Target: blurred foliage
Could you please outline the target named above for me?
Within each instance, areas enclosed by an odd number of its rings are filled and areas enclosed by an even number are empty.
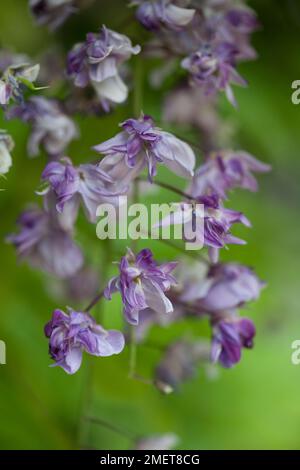
[[[252,0],[251,4],[258,13],[263,27],[254,37],[254,44],[259,53],[259,60],[240,66],[241,74],[249,79],[249,89],[235,90],[240,108],[236,111],[222,99],[220,106],[223,116],[238,129],[232,146],[245,149],[273,166],[272,174],[260,178],[260,193],[252,195],[238,190],[231,198],[230,206],[244,211],[253,223],[253,230],[240,229],[249,244],[244,247],[231,247],[222,259],[236,260],[251,265],[268,284],[259,301],[249,307],[247,314],[255,319],[258,331],[255,350],[244,352],[242,363],[232,370],[221,370],[218,380],[207,380],[202,371],[177,394],[164,396],[150,386],[128,379],[128,350],[119,356],[103,359],[85,357],[81,370],[74,376],[67,376],[60,368],[48,368],[47,343],[43,335],[43,326],[58,303],[53,296],[53,280],[16,262],[13,248],[1,243],[1,295],[0,336],[7,343],[7,366],[0,366],[0,448],[5,449],[33,449],[76,448],[82,395],[87,379],[87,364],[93,363],[92,399],[88,404],[92,415],[101,417],[136,435],[173,432],[180,436],[180,449],[300,448],[300,368],[290,364],[291,342],[300,337],[299,283],[300,197],[300,132],[300,108],[291,104],[291,82],[300,78],[300,64],[297,47],[300,30],[300,6],[298,0]],[[0,23],[0,44],[38,58],[44,50],[55,44],[60,44],[65,53],[73,43],[83,39],[87,31],[97,30],[101,24],[126,32],[136,44],[144,34],[139,26],[126,21],[131,12],[124,9],[124,0],[109,2],[96,0],[94,6],[73,17],[54,35],[35,25],[29,14],[26,0],[11,0],[2,5]],[[14,166],[1,186],[5,189],[0,198],[1,216],[0,235],[2,241],[15,227],[15,220],[26,203],[39,198],[34,195],[46,158],[28,159],[26,152],[28,126],[17,121],[1,122],[0,126],[9,130],[15,139]],[[130,102],[110,115],[100,118],[76,117],[82,133],[80,139],[71,145],[69,155],[77,161],[87,161],[95,157],[89,147],[116,133],[118,122],[133,113]],[[132,444],[128,440],[92,423],[85,431],[86,445],[101,449],[129,448]],[[100,268],[108,247],[97,239],[93,228],[81,220],[78,237],[92,262]],[[161,101],[165,90],[152,92],[147,82],[148,66],[145,62],[143,110],[159,118]],[[160,354],[156,350],[141,346],[138,350],[138,370],[142,374],[149,377]],[[105,325],[121,326],[120,301],[117,297],[105,305],[104,320]],[[169,330],[155,328],[150,335],[159,345],[189,329],[186,324],[180,324]],[[151,246],[159,259],[167,259],[177,256],[176,251],[157,242],[151,242]],[[206,333],[206,324],[192,325],[194,336]],[[161,191],[148,198],[167,201],[171,194]],[[115,242],[109,249],[124,249]]]

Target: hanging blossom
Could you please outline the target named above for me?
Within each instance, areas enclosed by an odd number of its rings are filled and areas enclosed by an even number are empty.
[[[75,45],[68,55],[67,64],[67,72],[69,76],[73,78],[75,86],[83,88],[90,84],[93,86],[105,110],[109,110],[109,103],[122,103],[127,99],[128,93],[128,89],[120,75],[120,65],[127,61],[131,56],[139,53],[141,49],[138,45],[133,47],[129,38],[103,26],[98,34],[88,33],[85,42]]]
[[[58,161],[53,161],[47,164],[42,174],[43,188],[37,193],[45,197],[46,206],[51,206],[53,201],[58,212],[69,219],[71,227],[77,216],[80,204],[82,204],[88,219],[92,223],[96,222],[96,216],[97,208],[101,203],[108,202],[117,206],[119,202],[119,194],[111,177],[104,172],[97,164],[82,164],[77,167],[73,166],[72,162],[67,156]]]
[[[178,6],[173,0],[156,0],[152,1],[136,0],[131,4],[139,6],[136,13],[137,18],[146,29],[156,31],[163,27],[164,28],[177,31],[191,22],[195,13],[195,9],[189,9]]]
[[[253,270],[246,266],[235,263],[222,263],[208,267],[203,264],[200,267],[198,262],[194,269],[185,266],[182,276],[182,292],[180,295],[180,299],[186,302],[191,302],[195,304],[200,312],[212,312],[216,313],[239,308],[245,304],[258,298],[263,287],[265,287],[265,283],[259,279]]]
[[[207,96],[214,96],[220,91],[224,91],[229,101],[236,107],[236,102],[232,88],[233,84],[245,87],[247,83],[238,73],[236,69],[239,62],[256,58],[256,53],[250,43],[251,35],[259,26],[255,12],[243,6],[236,7],[233,2],[214,3],[210,2],[185,2],[185,6],[192,5],[195,9],[192,20],[179,30],[175,31],[158,28],[155,32],[155,37],[149,45],[148,50],[149,55],[165,58],[164,66],[175,57],[183,58],[181,64],[183,68],[189,72],[191,84],[202,89]],[[144,20],[146,26],[146,14]]]
[[[258,185],[256,180],[252,173],[264,173],[270,171],[271,167],[266,164],[261,162],[248,153],[243,151],[237,151],[225,150],[210,153],[205,163],[198,168],[195,173],[190,190],[191,194],[195,197],[211,194],[216,194],[221,198],[226,198],[227,191],[238,187],[249,190],[254,192],[258,190]]]
[[[165,165],[172,171],[181,177],[189,179],[193,176],[193,172],[195,164],[195,155],[190,146],[170,133],[164,131],[155,126],[153,119],[149,116],[142,115],[139,119],[128,119],[120,125],[123,130],[114,137],[94,147],[95,150],[106,157],[100,162],[99,167],[111,175],[115,179],[126,185],[131,181],[147,166],[150,182],[157,173],[157,163],[161,163]]]
[[[38,207],[32,207],[22,213],[17,222],[20,227],[19,233],[8,236],[7,241],[15,246],[18,256],[21,260],[25,260],[33,267],[47,272],[61,279],[65,279],[74,275],[83,266],[83,256],[81,250],[73,241],[70,232],[65,230],[61,226],[58,219],[54,218],[52,214],[43,210]]]
[[[100,325],[88,314],[69,309],[67,314],[61,310],[57,309],[53,313],[52,319],[45,325],[45,335],[49,340],[49,353],[51,357],[55,362],[54,366],[60,366],[69,374],[74,374],[81,366],[83,351],[95,356],[105,357],[120,353],[123,350],[125,343],[122,333],[116,330],[106,330]]]
[[[23,103],[24,99],[23,95],[26,88],[33,90],[37,90],[40,88],[36,88],[33,83],[37,79],[39,72],[40,68],[39,63],[33,66],[26,64],[19,65],[13,65],[8,67],[3,74],[0,80],[0,105],[5,106],[9,104],[11,100],[12,100],[18,103]]]
[[[217,262],[219,258],[219,250],[229,244],[235,244],[242,245],[247,243],[245,241],[232,235],[230,231],[232,226],[237,223],[241,223],[247,227],[251,226],[249,220],[240,212],[225,208],[216,194],[208,196],[196,197],[194,202],[188,204],[183,202],[173,205],[175,209],[172,213],[168,214],[158,225],[163,227],[180,224],[184,227],[184,232],[194,239],[188,239],[189,242],[208,247],[210,258],[213,263]]]
[[[123,311],[126,319],[130,324],[137,325],[139,322],[139,312],[149,307],[151,309],[162,314],[173,313],[173,306],[171,302],[165,294],[176,282],[175,278],[170,274],[176,266],[177,262],[171,262],[159,265],[153,258],[152,250],[146,249],[142,250],[136,255],[128,248],[126,256],[122,257],[119,267],[120,275],[111,279],[107,287],[104,292],[104,296],[110,300],[113,293],[120,292],[123,304]]]
[[[7,114],[7,118],[19,118],[32,125],[32,131],[28,143],[28,152],[31,157],[37,156],[40,152],[40,147],[43,146],[47,154],[52,158],[57,158],[63,155],[66,148],[72,140],[78,137],[78,130],[75,124],[70,117],[63,113],[58,102],[41,96],[32,96],[27,102],[20,106],[16,106],[9,110]]]
[[[13,150],[14,146],[14,142],[11,136],[4,130],[0,130],[0,175],[5,175],[3,174],[9,173],[8,172],[12,165],[12,161],[11,152]]]
[[[77,11],[76,6],[77,0],[29,0],[29,7],[32,14],[36,20],[39,25],[48,25],[51,31],[61,26],[70,15]]]
[[[233,106],[237,105],[231,85],[234,84],[246,87],[247,83],[238,73],[235,68],[236,66],[236,57],[238,50],[235,45],[228,43],[224,43],[214,46],[204,44],[200,49],[184,59],[181,64],[183,68],[189,71],[192,82],[195,86],[200,86],[208,96],[213,95],[219,91],[225,91],[228,100]]]
[[[257,299],[262,289],[265,285],[249,267],[235,263],[226,263],[208,267],[203,264],[196,265],[191,268],[184,265],[181,272],[176,273],[180,284],[178,291],[178,302],[183,304],[187,310],[191,310],[194,316],[201,318],[207,314],[212,327],[211,359],[214,363],[218,362],[225,367],[231,367],[240,361],[243,348],[252,348],[255,334],[255,327],[252,320],[238,315],[237,310],[246,304]]]
[[[224,368],[231,368],[240,361],[243,348],[251,349],[253,346],[253,340],[256,333],[255,327],[251,319],[240,317],[233,315],[228,315],[227,318],[214,322],[213,327],[213,333],[211,355],[212,362],[219,362]]]

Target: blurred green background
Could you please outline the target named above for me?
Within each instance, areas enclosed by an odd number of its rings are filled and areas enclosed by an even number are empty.
[[[272,164],[273,172],[260,178],[260,191],[256,194],[238,191],[230,198],[230,207],[243,210],[253,223],[253,229],[236,231],[248,240],[246,247],[231,247],[222,259],[236,260],[251,265],[268,284],[259,301],[249,307],[245,314],[254,317],[258,331],[254,351],[244,352],[242,362],[232,370],[221,370],[217,380],[208,380],[201,369],[196,378],[184,385],[178,394],[163,396],[151,386],[128,379],[128,350],[119,356],[102,359],[85,357],[81,370],[71,377],[58,368],[50,368],[43,328],[54,307],[65,307],[53,294],[53,280],[23,264],[17,264],[13,248],[1,242],[0,337],[7,344],[7,365],[0,365],[0,449],[56,449],[77,448],[79,434],[87,447],[102,449],[130,448],[132,444],[128,439],[97,425],[84,423],[80,419],[83,399],[88,407],[88,414],[104,419],[136,435],[175,432],[180,438],[179,449],[300,449],[300,368],[291,364],[291,342],[300,338],[300,247],[300,108],[291,103],[291,82],[300,78],[299,40],[300,34],[300,3],[296,0],[256,0],[249,3],[257,12],[264,27],[254,37],[254,44],[259,54],[259,60],[240,66],[240,72],[250,81],[249,89],[235,89],[240,108],[236,111],[222,99],[222,114],[237,128],[232,147],[245,149],[263,160]],[[74,17],[55,35],[35,25],[29,14],[26,0],[11,0],[2,5],[0,21],[0,45],[37,57],[53,44],[61,44],[65,53],[74,42],[82,40],[87,30],[96,31],[103,22],[113,29],[122,24],[127,15],[122,1],[105,2],[97,0],[93,7]],[[1,185],[6,190],[0,194],[0,238],[14,230],[16,218],[27,202],[39,199],[34,195],[45,163],[45,155],[31,161],[25,153],[29,127],[17,121],[6,123],[1,116],[0,128],[7,128],[15,139],[14,166]],[[80,140],[72,143],[68,154],[76,161],[87,161],[95,157],[89,148],[117,132],[117,123],[132,114],[130,102],[105,118],[76,117],[82,133]],[[96,239],[95,228],[81,220],[78,239],[93,264],[100,268],[108,246]],[[159,358],[158,351],[140,347],[138,351],[138,371],[148,377]],[[144,96],[143,110],[160,118],[161,92],[147,90]],[[117,295],[113,302],[105,304],[104,325],[121,325],[120,303]],[[165,344],[168,338],[177,338],[188,325],[179,325],[169,331],[155,328],[150,335],[160,344]],[[150,245],[159,259],[168,259],[178,255],[175,251],[154,241]],[[207,334],[206,324],[192,325],[195,334]],[[150,196],[155,200],[168,200],[171,194],[162,192]],[[86,385],[91,388],[92,398],[84,397]],[[133,26],[134,40],[142,30]],[[92,367],[92,377],[88,377],[88,368]]]

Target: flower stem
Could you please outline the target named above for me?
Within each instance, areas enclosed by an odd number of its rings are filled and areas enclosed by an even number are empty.
[[[85,310],[83,311],[88,312],[102,299],[104,291],[102,290],[100,293],[95,296],[95,297],[85,309]]]
[[[91,423],[102,426],[102,427],[114,432],[126,438],[131,441],[135,441],[136,437],[126,430],[121,429],[113,424],[108,422],[101,418],[89,416],[85,416],[84,419],[85,420]]]
[[[151,183],[162,188],[166,189],[179,195],[189,200],[195,200],[195,198],[189,194],[188,194],[181,190],[167,183],[159,181],[160,180],[155,180]],[[140,181],[148,181],[147,178],[140,177],[136,178]]]

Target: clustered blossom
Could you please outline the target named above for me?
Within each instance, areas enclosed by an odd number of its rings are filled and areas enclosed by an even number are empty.
[[[36,20],[39,25],[48,25],[51,30],[55,29],[62,25],[68,17],[76,11],[76,0],[29,0],[29,6],[32,14]]]
[[[39,193],[45,197],[47,206],[51,205],[54,201],[57,211],[70,221],[72,226],[76,218],[80,204],[82,204],[88,219],[92,223],[96,222],[96,216],[97,208],[100,203],[107,202],[117,205],[118,201],[117,197],[119,193],[114,191],[115,184],[111,177],[107,174],[96,164],[82,164],[77,167],[74,166],[69,158],[65,157],[58,161],[53,161],[48,163],[42,174],[42,180],[44,183],[44,189]]]
[[[224,207],[221,200],[215,195],[211,196],[202,196],[197,198],[187,206],[186,202],[177,203],[174,211],[169,214],[161,221],[160,226],[164,227],[170,225],[182,224],[185,234],[190,234],[187,238],[189,242],[197,243],[200,247],[205,246],[209,248],[210,259],[215,264],[219,258],[219,250],[229,244],[245,244],[245,241],[231,234],[231,226],[237,223],[241,223],[249,228],[251,225],[249,221],[242,213]]]
[[[32,130],[28,143],[28,154],[33,157],[39,154],[42,145],[46,152],[51,158],[56,158],[63,155],[66,148],[72,140],[78,137],[78,131],[76,126],[70,117],[63,113],[57,101],[48,99],[40,96],[32,96],[27,102],[20,106],[16,106],[9,111],[8,116],[10,118],[17,117],[31,124]]]
[[[192,177],[195,164],[195,155],[190,146],[170,133],[164,131],[155,126],[153,119],[149,116],[142,115],[139,119],[128,119],[121,124],[123,131],[119,133],[114,137],[94,147],[96,151],[106,156],[100,163],[100,168],[109,173],[115,179],[123,183],[127,184],[140,174],[145,167],[147,166],[150,182],[157,173],[157,163],[163,164],[176,174],[184,178],[190,179]]]
[[[191,187],[191,194],[195,197],[199,197],[204,195],[215,194],[224,199],[228,191],[238,187],[249,190],[254,192],[258,190],[257,182],[252,173],[264,173],[270,171],[270,166],[261,162],[248,153],[243,151],[232,151],[227,150],[223,151],[212,152],[208,157],[205,163],[196,170]]]
[[[111,103],[122,103],[127,99],[128,93],[128,89],[120,75],[120,66],[132,56],[140,53],[140,46],[133,47],[129,38],[103,26],[98,34],[88,33],[86,41],[75,45],[68,55],[67,68],[68,75],[73,79],[75,86],[83,88],[89,85],[93,86],[104,109],[108,110]]]
[[[135,5],[139,5],[136,14],[137,19],[142,23],[144,27],[155,32],[161,28],[164,28],[177,31],[191,22],[195,13],[194,9],[183,8],[179,6],[172,0],[156,0],[152,1],[136,0],[131,4]]]
[[[257,55],[250,44],[250,36],[259,26],[257,18],[254,12],[243,4],[236,6],[234,1],[218,2],[196,2],[190,1],[184,2],[184,8],[176,6],[176,2],[158,1],[152,2],[144,2],[138,9],[137,16],[140,22],[148,29],[154,30],[155,38],[149,46],[149,53],[168,59],[178,56],[182,58],[181,67],[189,72],[191,85],[201,88],[206,96],[213,96],[219,91],[224,91],[229,101],[235,106],[236,102],[231,86],[232,84],[246,86],[247,82],[239,75],[236,69],[237,65],[241,61],[254,59]],[[175,9],[176,13],[173,17],[169,17],[167,13],[168,9]]]
[[[19,65],[10,65],[4,72],[0,80],[0,105],[6,107],[10,102],[12,100],[20,104],[24,102],[24,90],[27,88],[34,90],[36,89],[33,83],[35,82],[38,76],[40,68],[38,64],[33,66],[26,64],[21,64]]]
[[[202,269],[198,268],[185,276],[181,296],[181,300],[192,302],[196,304],[200,311],[217,312],[228,310],[238,309],[248,302],[253,301],[258,299],[261,289],[266,285],[256,275],[253,270],[245,266],[235,263],[221,263],[205,269],[204,265]]]
[[[121,331],[104,329],[89,313],[100,298],[111,300],[114,293],[120,292],[127,328],[134,326],[133,341],[142,342],[153,325],[164,327],[187,320],[197,322],[207,318],[211,331],[211,341],[195,337],[187,339],[183,336],[162,347],[164,353],[155,369],[152,383],[161,391],[166,393],[178,389],[181,383],[194,376],[197,367],[218,363],[229,369],[240,361],[243,349],[252,349],[256,332],[252,319],[241,316],[239,310],[258,298],[264,285],[252,269],[237,263],[221,263],[219,251],[231,244],[245,244],[230,231],[237,222],[249,227],[250,223],[243,213],[224,207],[228,194],[235,187],[257,192],[258,186],[254,173],[266,173],[271,168],[244,151],[214,150],[228,147],[218,144],[221,125],[216,109],[218,91],[224,92],[231,103],[236,106],[232,85],[246,86],[247,82],[238,74],[237,67],[241,61],[254,59],[257,55],[250,43],[251,34],[259,27],[256,15],[240,1],[237,7],[235,0],[133,0],[138,21],[155,36],[149,44],[148,52],[165,60],[156,77],[156,83],[180,66],[185,72],[185,78],[167,97],[163,114],[165,121],[192,127],[201,133],[201,143],[206,155],[204,163],[196,168],[196,155],[189,144],[157,126],[151,116],[141,114],[120,124],[121,130],[113,137],[93,147],[103,158],[93,163],[74,164],[66,154],[68,144],[80,134],[70,115],[76,110],[108,112],[115,105],[125,102],[130,91],[123,74],[124,64],[141,51],[140,45],[134,46],[128,37],[103,26],[98,33],[88,33],[85,41],[74,45],[67,57],[67,74],[77,89],[62,102],[40,96],[24,99],[25,89],[38,90],[34,85],[39,72],[39,65],[31,66],[24,56],[0,53],[0,104],[4,109],[7,118],[18,118],[32,125],[27,152],[34,157],[43,149],[49,158],[41,177],[42,185],[37,194],[43,198],[43,208],[33,206],[24,211],[18,219],[19,233],[8,236],[7,241],[15,246],[19,258],[57,278],[70,297],[79,302],[87,297],[93,297],[85,310],[55,310],[45,328],[51,359],[68,374],[74,374],[81,366],[83,353],[104,357],[121,353],[126,343]],[[81,250],[74,240],[76,219],[81,206],[88,221],[95,224],[100,203],[110,203],[118,208],[121,194],[134,196],[134,184],[140,184],[139,175],[146,169],[149,182],[154,184],[160,165],[188,181],[186,192],[174,187],[174,192],[183,196],[174,211],[156,225],[167,226],[181,223],[184,234],[183,239],[209,249],[204,263],[168,262],[159,265],[149,247],[136,253],[129,248],[118,264],[118,274],[109,281],[103,292],[99,293],[99,276],[85,261]],[[54,29],[61,25],[80,5],[82,0],[29,0],[30,9],[38,24]],[[136,439],[135,449],[169,449],[177,444],[177,435],[167,434]],[[0,175],[7,173],[11,165],[12,138],[4,131],[0,131]],[[186,236],[186,230],[193,233],[193,241]],[[49,74],[48,68],[44,67],[44,78]],[[12,100],[16,105],[7,109]],[[59,81],[64,79],[59,71]]]
[[[68,314],[58,309],[53,312],[52,320],[45,325],[45,334],[49,341],[49,353],[51,357],[55,362],[54,366],[60,366],[69,374],[74,374],[80,367],[82,360],[83,351],[95,356],[105,357],[120,353],[123,350],[125,343],[122,333],[116,330],[106,330],[101,326],[89,315],[83,312],[79,312],[69,309]]]
[[[0,175],[4,175],[8,172],[12,165],[12,161],[11,152],[13,150],[14,146],[14,142],[12,138],[6,131],[2,130],[0,130]]]
[[[243,87],[247,86],[247,82],[239,75],[235,69],[237,49],[234,45],[226,43],[221,43],[220,45],[212,46],[203,45],[200,49],[193,53],[182,61],[182,67],[187,70],[190,74],[192,82],[197,86],[201,87],[206,95],[212,95],[217,91],[225,91],[228,100],[236,107],[236,103],[232,89],[231,84],[239,85]]]
[[[139,323],[139,312],[147,308],[149,308],[163,315],[173,313],[173,306],[171,302],[165,294],[176,282],[174,277],[170,274],[176,267],[177,262],[171,262],[159,265],[153,258],[152,250],[146,249],[142,250],[136,256],[129,248],[126,256],[122,257],[121,261],[119,265],[120,275],[111,279],[106,289],[104,294],[106,298],[111,299],[112,294],[119,291],[121,293],[125,318],[130,323],[135,325]]]
[[[18,220],[20,230],[18,234],[14,234],[7,237],[7,241],[15,246],[20,260],[27,260],[31,266],[49,273],[61,279],[65,279],[74,275],[83,266],[83,255],[80,249],[75,243],[72,238],[72,234],[61,227],[59,221],[50,213],[37,207],[32,207],[22,213]]]

